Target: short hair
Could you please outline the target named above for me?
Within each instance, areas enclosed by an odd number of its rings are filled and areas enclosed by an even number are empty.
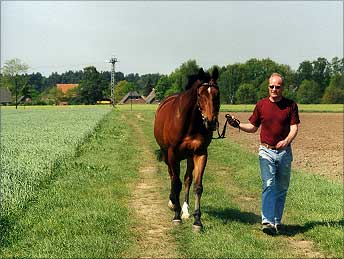
[[[280,74],[276,72],[274,72],[274,74],[273,72],[269,78],[269,82],[271,79],[271,78],[276,76],[281,78],[282,82],[283,85],[284,80],[283,76]]]

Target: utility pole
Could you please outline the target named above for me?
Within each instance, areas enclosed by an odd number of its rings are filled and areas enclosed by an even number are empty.
[[[117,59],[116,57],[112,57],[108,62],[112,64],[111,77],[111,101],[113,108],[115,105],[114,91],[115,81],[115,63],[119,61]]]

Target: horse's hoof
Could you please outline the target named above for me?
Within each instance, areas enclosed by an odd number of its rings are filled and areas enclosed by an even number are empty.
[[[175,206],[174,205],[171,200],[169,200],[168,205],[168,207],[171,208],[169,209],[173,211]]]
[[[194,231],[192,232],[199,233],[201,232],[203,227],[201,226],[203,225],[192,225],[192,229]]]
[[[172,221],[174,225],[179,225],[183,222],[182,221],[181,219],[173,219],[173,221]]]

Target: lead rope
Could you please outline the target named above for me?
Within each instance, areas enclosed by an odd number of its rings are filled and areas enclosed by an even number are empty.
[[[219,122],[217,119],[216,123],[217,127],[216,125],[218,136],[218,137],[214,139],[220,139],[225,138],[226,128],[228,121],[231,117],[230,113],[225,115],[226,121],[223,128],[222,132],[220,135],[219,128]],[[239,130],[240,132],[240,127]]]

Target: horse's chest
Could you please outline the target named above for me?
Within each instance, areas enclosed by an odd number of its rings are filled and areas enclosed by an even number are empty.
[[[185,150],[189,150],[195,152],[202,149],[206,148],[206,145],[204,137],[200,135],[196,135],[198,136],[190,137],[185,137],[183,140],[182,144],[180,145],[180,149]]]

